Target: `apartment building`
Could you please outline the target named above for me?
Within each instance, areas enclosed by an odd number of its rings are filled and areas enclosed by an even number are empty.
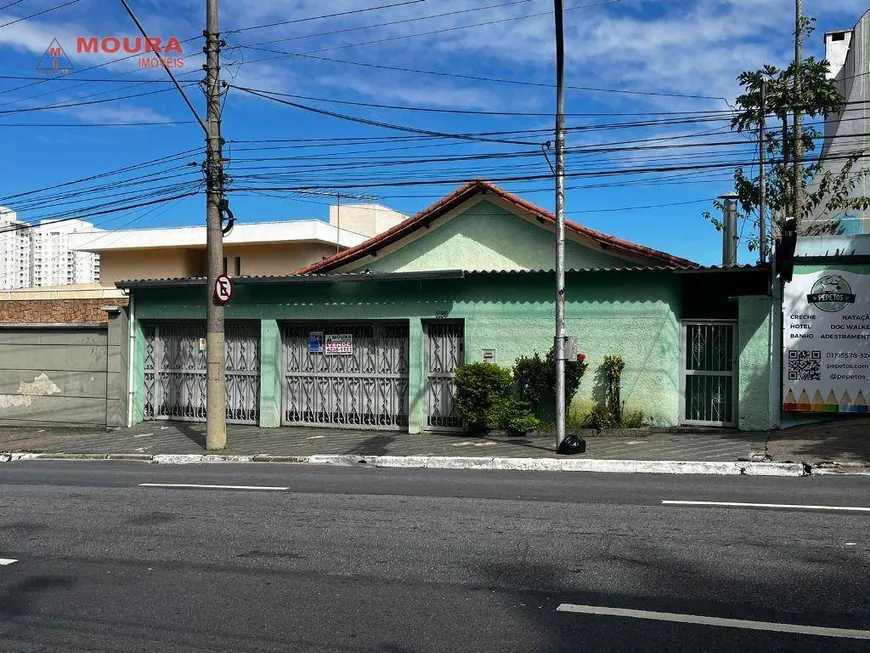
[[[99,280],[100,272],[99,256],[95,253],[72,250],[70,239],[73,233],[92,239],[104,232],[91,223],[79,220],[58,221],[44,221],[35,227],[18,219],[16,212],[0,206],[0,290],[92,283]]]

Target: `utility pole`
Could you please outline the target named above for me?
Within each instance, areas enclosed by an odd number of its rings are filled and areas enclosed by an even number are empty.
[[[760,103],[759,130],[759,182],[760,192],[759,215],[759,244],[760,262],[765,263],[767,259],[767,230],[766,207],[766,172],[765,168],[766,162],[766,98],[767,82],[762,80]]]
[[[224,183],[221,132],[220,44],[218,0],[206,0],[206,49],[207,148],[206,168],[207,188],[207,282],[206,287],[207,323],[207,423],[206,446],[207,450],[217,450],[226,448],[226,399],[224,309],[214,296],[216,279],[223,271],[223,238],[221,220],[221,204]]]
[[[802,0],[795,0],[795,29],[794,94],[793,120],[794,138],[794,154],[793,158],[794,174],[794,216],[799,230],[803,215],[803,179],[802,156],[803,152],[802,135],[802,99],[801,76],[803,23],[802,6]]]
[[[564,44],[562,0],[554,0],[556,52],[557,99],[555,145],[556,216],[555,270],[556,278],[555,332],[554,353],[556,368],[555,398],[556,446],[557,450],[565,437],[566,402],[565,397],[565,281],[564,258],[565,224],[564,210],[565,178],[564,161],[565,139],[564,108]]]

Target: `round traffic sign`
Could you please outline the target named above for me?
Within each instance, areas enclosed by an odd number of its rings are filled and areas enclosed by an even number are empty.
[[[225,274],[221,274],[215,279],[214,295],[216,302],[223,305],[229,303],[232,297],[233,291],[233,281]]]

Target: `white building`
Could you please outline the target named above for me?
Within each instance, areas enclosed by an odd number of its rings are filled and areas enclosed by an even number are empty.
[[[57,286],[95,282],[99,280],[100,269],[99,256],[95,253],[76,251],[71,247],[70,240],[71,234],[89,234],[92,239],[103,232],[90,223],[78,220],[57,221],[43,221],[37,228],[17,219],[17,215],[14,211],[0,207],[0,289],[7,290],[36,287]]]
[[[92,283],[99,280],[100,272],[100,264],[99,255],[89,252],[73,250],[71,244],[71,234],[78,234],[93,239],[105,232],[96,228],[90,223],[78,220],[70,220],[62,222],[43,221],[32,233],[33,253],[32,257],[33,267],[33,275],[32,286],[37,287]]]
[[[0,207],[0,289],[6,290],[20,288],[25,288],[31,286],[32,272],[31,262],[32,254],[30,229],[27,224],[17,219],[17,214],[13,211],[4,207]]]
[[[378,204],[350,204],[330,208],[330,222],[317,219],[257,223],[239,222],[224,239],[224,271],[231,276],[261,276],[290,275],[302,268],[343,250],[360,244],[370,237],[394,227],[409,216]],[[117,281],[158,278],[206,277],[206,226],[185,226],[164,228],[106,231],[98,235],[82,233],[73,235],[71,245],[77,251],[99,256],[101,286],[111,288]]]
[[[856,152],[866,151],[870,145],[870,113],[866,110],[870,104],[870,80],[867,72],[870,68],[870,10],[859,19],[852,29],[827,32],[825,36],[825,57],[830,65],[828,78],[836,80],[840,92],[846,99],[847,105],[840,114],[828,116],[825,121],[824,134],[825,138],[820,155],[823,171],[830,171],[835,174],[841,171],[847,157]],[[812,220],[828,221],[838,218],[841,222],[841,233],[870,233],[870,211],[853,210],[849,209],[830,215],[819,212]],[[858,181],[853,191],[853,196],[870,196],[870,180],[866,177]],[[864,168],[870,168],[870,156],[864,154],[852,169],[853,175]],[[810,190],[815,187],[811,183]]]

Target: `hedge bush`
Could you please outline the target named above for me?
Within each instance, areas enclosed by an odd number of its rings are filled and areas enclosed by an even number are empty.
[[[491,428],[492,420],[490,413],[495,406],[507,398],[512,382],[511,370],[492,363],[481,362],[463,365],[457,368],[455,375],[455,406],[457,414],[472,431],[482,432]]]

